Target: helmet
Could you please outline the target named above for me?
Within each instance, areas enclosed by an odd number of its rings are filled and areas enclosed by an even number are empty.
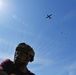
[[[31,63],[34,59],[35,52],[34,51],[32,47],[27,44],[23,42],[24,43],[20,43],[16,48],[16,51],[21,51],[25,52],[30,55],[31,55],[31,60],[30,61]]]

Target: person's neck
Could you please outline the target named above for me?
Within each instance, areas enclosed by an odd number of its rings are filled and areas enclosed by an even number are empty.
[[[28,72],[27,71],[27,68],[24,66],[19,67],[19,69],[24,73]]]

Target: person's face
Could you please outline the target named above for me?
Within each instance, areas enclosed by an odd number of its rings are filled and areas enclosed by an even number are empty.
[[[14,62],[16,66],[26,66],[30,60],[31,59],[30,55],[29,55],[26,53],[22,51],[16,51],[14,57]]]

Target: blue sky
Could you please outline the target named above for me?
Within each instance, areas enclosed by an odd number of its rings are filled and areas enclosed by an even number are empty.
[[[28,68],[37,75],[76,75],[76,0],[0,0],[0,61],[1,63],[4,59],[8,58],[12,60],[13,60],[13,56],[15,51],[15,47],[21,42],[25,42],[32,46],[34,48],[36,55],[35,53],[35,58],[34,62],[30,63],[29,62]],[[52,19],[50,19],[46,18],[47,14],[52,14]]]

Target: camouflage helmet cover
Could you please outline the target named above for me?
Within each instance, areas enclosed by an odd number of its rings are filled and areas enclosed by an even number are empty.
[[[22,51],[28,53],[30,56],[31,54],[31,58],[30,62],[31,62],[35,59],[34,58],[35,53],[32,47],[27,44],[23,42],[24,43],[20,43],[16,48],[16,51]]]

